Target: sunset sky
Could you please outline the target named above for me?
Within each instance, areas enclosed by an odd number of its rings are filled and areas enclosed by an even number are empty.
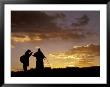
[[[57,68],[74,67],[85,67],[96,66],[100,66],[100,12],[98,11],[12,11],[11,14],[11,70],[21,70],[22,68],[22,63],[20,63],[20,56],[24,54],[27,49],[34,51],[32,52],[36,52],[39,47],[40,47],[42,51],[47,58],[48,59],[44,61],[45,67]],[[36,62],[35,57],[30,57],[30,62],[29,69],[31,68],[35,68],[35,64]]]

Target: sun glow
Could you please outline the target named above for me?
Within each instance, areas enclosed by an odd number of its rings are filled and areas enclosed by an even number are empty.
[[[52,67],[58,67],[56,68],[61,67],[85,67],[92,66],[94,61],[94,58],[96,55],[92,53],[90,54],[84,50],[85,51],[78,51],[74,53],[59,52],[53,53],[51,53],[47,56],[51,59],[52,57],[53,60],[57,60],[57,64],[56,62],[53,62],[54,66],[53,64]],[[89,46],[84,46],[87,47]],[[99,57],[98,55],[97,58]],[[64,61],[59,61],[62,60]]]

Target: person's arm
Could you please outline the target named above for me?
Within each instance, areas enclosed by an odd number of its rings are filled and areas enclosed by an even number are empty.
[[[31,56],[33,52],[32,51],[29,55]]]
[[[44,58],[46,58],[44,54],[43,53]]]
[[[42,57],[45,58],[46,58],[42,52],[41,53]]]

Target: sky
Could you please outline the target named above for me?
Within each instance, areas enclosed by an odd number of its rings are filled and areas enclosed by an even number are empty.
[[[100,18],[100,12],[98,11],[11,11],[11,70],[22,70],[22,63],[20,63],[20,56],[24,54],[27,49],[29,49],[34,52],[35,52],[40,48],[46,57],[46,61],[45,59],[44,62],[45,67],[57,68],[76,67],[83,67],[100,66]],[[28,69],[35,68],[36,62],[35,57],[31,56],[30,58],[29,67]]]

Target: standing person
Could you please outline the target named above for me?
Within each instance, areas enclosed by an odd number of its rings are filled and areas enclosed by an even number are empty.
[[[43,59],[46,58],[40,49],[40,47],[37,52],[35,52],[33,56],[36,57],[36,69],[40,71],[41,71],[45,68],[44,67]]]
[[[23,64],[23,70],[26,71],[27,71],[27,67],[29,66],[29,58],[32,54],[31,50],[28,49],[25,53],[25,54],[20,57],[21,64],[22,62]]]

